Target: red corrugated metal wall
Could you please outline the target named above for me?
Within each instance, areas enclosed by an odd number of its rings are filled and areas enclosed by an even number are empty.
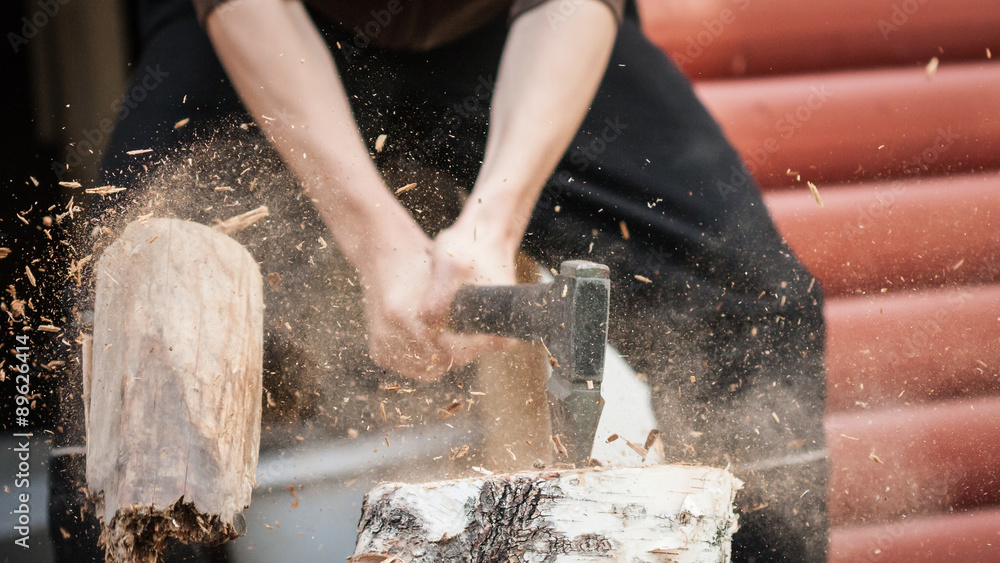
[[[755,173],[780,231],[824,286],[827,296],[829,400],[826,425],[833,466],[830,490],[831,561],[1000,561],[1000,5],[994,0],[856,0],[639,0],[647,33],[696,81],[697,91]],[[819,207],[806,183],[815,184],[824,204]]]

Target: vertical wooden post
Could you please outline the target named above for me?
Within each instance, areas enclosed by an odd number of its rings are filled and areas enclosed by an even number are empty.
[[[109,561],[155,561],[168,537],[216,543],[241,535],[246,530],[241,510],[249,505],[255,474],[260,434],[263,321],[262,281],[256,262],[240,244],[222,233],[199,224],[172,219],[151,219],[130,224],[119,239],[105,251],[98,265],[91,368],[85,379],[88,487],[104,525],[101,539]]]

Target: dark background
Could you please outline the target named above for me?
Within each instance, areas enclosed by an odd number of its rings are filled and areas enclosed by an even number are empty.
[[[103,117],[111,117],[111,104],[124,88],[135,37],[131,29],[131,3],[114,0],[35,0],[0,2],[0,29],[3,35],[0,45],[0,112],[0,247],[11,249],[6,258],[0,259],[0,302],[9,311],[1,312],[6,380],[0,383],[0,430],[11,433],[14,420],[12,361],[8,347],[17,333],[30,335],[32,347],[32,390],[36,395],[31,416],[31,429],[59,432],[60,421],[56,419],[59,379],[71,373],[72,348],[65,345],[72,337],[69,332],[42,333],[35,330],[40,323],[63,327],[68,323],[62,306],[69,262],[90,253],[74,244],[70,231],[83,225],[80,212],[56,222],[56,215],[66,212],[70,197],[82,212],[89,203],[82,190],[92,186],[101,147],[85,153],[81,163],[62,179],[82,183],[81,189],[60,188],[52,163],[62,160]],[[8,314],[15,297],[27,303],[27,316],[14,320]],[[24,271],[30,266],[37,285],[32,286]]]

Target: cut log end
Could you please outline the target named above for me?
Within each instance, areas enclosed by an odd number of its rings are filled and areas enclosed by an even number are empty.
[[[529,561],[623,560],[641,562],[728,561],[737,518],[733,510],[733,498],[742,483],[725,470],[692,466],[652,466],[641,468],[590,469],[516,474],[415,485],[384,483],[366,495],[359,528],[358,542],[351,563],[393,560],[406,561],[468,561],[472,562]]]
[[[164,510],[141,507],[119,510],[108,525],[103,526],[99,541],[105,551],[105,563],[158,563],[160,554],[167,545],[169,539],[174,538],[185,543],[192,542],[215,545],[243,536],[246,531],[246,523],[242,513],[235,513],[229,521],[225,521],[217,516],[200,513],[192,503],[185,503],[182,499]]]

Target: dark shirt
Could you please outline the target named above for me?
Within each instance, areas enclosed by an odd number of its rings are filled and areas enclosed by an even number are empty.
[[[346,28],[366,37],[376,46],[392,49],[427,50],[462,37],[506,12],[510,21],[527,11],[545,4],[547,0],[302,0],[308,7]],[[555,25],[576,10],[581,0],[552,0],[544,9],[548,11],[548,19]],[[213,9],[223,9],[242,0],[193,0],[201,24]],[[599,0],[613,11],[617,20],[621,21],[625,0]]]

